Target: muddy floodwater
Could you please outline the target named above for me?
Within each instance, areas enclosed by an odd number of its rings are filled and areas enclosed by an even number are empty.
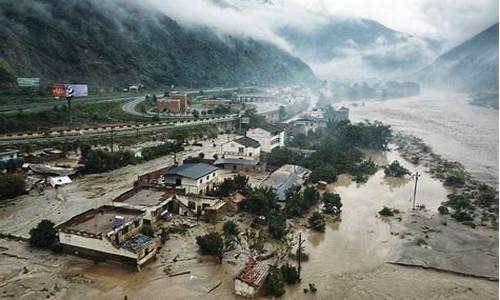
[[[466,95],[458,94],[431,92],[426,92],[419,96],[408,98],[383,101],[365,102],[364,106],[360,105],[354,106],[348,103],[351,110],[350,118],[354,121],[361,121],[365,119],[378,120],[390,125],[397,130],[420,137],[427,144],[433,148],[434,152],[449,160],[455,160],[461,162],[472,175],[494,186],[498,186],[498,126],[499,118],[498,111],[468,104]]]
[[[390,233],[401,224],[396,218],[386,219],[377,216],[377,212],[384,206],[395,208],[406,214],[412,205],[413,182],[406,179],[385,178],[383,170],[379,171],[364,184],[353,183],[348,176],[340,176],[338,181],[327,188],[341,194],[343,205],[342,222],[328,222],[325,233],[317,233],[303,228],[301,232],[306,241],[305,250],[309,255],[309,260],[302,265],[302,283],[288,287],[283,299],[498,299],[498,282],[435,271],[394,265],[386,263],[392,246],[401,238]],[[177,236],[166,243],[157,260],[140,273],[135,272],[127,267],[105,264],[94,265],[86,260],[68,263],[64,270],[64,274],[77,274],[91,280],[93,284],[85,288],[75,288],[69,295],[86,299],[123,299],[125,294],[130,299],[242,299],[233,294],[233,275],[236,267],[227,263],[220,265],[197,256],[194,238],[199,233],[194,228],[188,242],[176,243]],[[377,153],[367,154],[380,165],[398,159],[405,167],[422,173],[417,195],[417,204],[424,204],[431,213],[435,212],[448,193],[441,183],[431,178],[424,169],[406,162],[395,151],[383,154]],[[190,271],[189,274],[169,278],[163,270],[175,256],[184,261],[175,264],[176,271]],[[304,294],[303,289],[311,281],[319,288],[316,294]],[[207,292],[219,283],[213,291]]]

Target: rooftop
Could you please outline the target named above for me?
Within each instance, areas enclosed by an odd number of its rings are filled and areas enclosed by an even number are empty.
[[[231,164],[239,165],[243,165],[256,166],[258,163],[258,161],[245,159],[231,158],[219,158],[221,159],[217,159],[214,163],[214,165]]]
[[[164,175],[175,175],[189,178],[193,179],[197,179],[209,174],[217,170],[217,167],[210,165],[202,163],[187,163],[189,164],[184,164],[175,168],[173,168],[165,172]]]
[[[260,143],[258,141],[246,136],[233,140],[233,142],[240,144],[246,147],[258,148],[260,145]]]
[[[155,206],[161,203],[170,197],[173,193],[173,192],[158,188],[150,187],[139,187],[128,191],[122,194],[112,201],[114,202],[127,203],[125,204],[144,206]]]
[[[269,264],[265,262],[259,261],[252,259],[250,259],[245,265],[238,273],[235,278],[240,280],[252,286],[259,288],[263,285],[269,271]]]
[[[142,215],[144,211],[120,207],[108,206],[102,206],[95,209],[91,209],[80,214],[57,226],[58,229],[67,230],[96,235],[103,235],[113,230],[112,226],[112,222],[115,216],[119,216],[124,217],[124,222],[127,223]]]
[[[274,188],[278,196],[279,200],[286,200],[286,191],[291,188],[295,186],[300,186],[304,184],[306,177],[311,171],[303,167],[295,165],[288,165],[283,166],[271,174],[263,183],[263,185],[269,186]]]

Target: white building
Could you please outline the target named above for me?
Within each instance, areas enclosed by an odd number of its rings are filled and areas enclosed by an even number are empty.
[[[327,121],[323,119],[309,116],[305,116],[305,117],[292,121],[291,127],[291,131],[293,135],[295,135],[299,133],[306,134],[306,136],[309,132],[313,132],[320,128],[326,128],[327,124]]]
[[[130,263],[137,265],[139,268],[155,256],[159,245],[158,240],[144,235],[140,233],[143,226],[143,218],[144,212],[139,210],[120,207],[108,206],[103,206],[96,209],[92,209],[80,214],[61,224],[56,227],[59,232],[59,240],[65,251],[72,252],[79,255],[102,259],[108,258]]]
[[[260,145],[259,141],[246,136],[239,138],[229,142],[227,142],[221,145],[221,154],[228,158],[240,158],[253,159],[258,160],[260,156],[261,145]]]
[[[261,184],[262,186],[269,187],[273,188],[275,190],[279,200],[282,201],[286,201],[286,194],[287,190],[294,187],[301,188],[308,179],[312,171],[301,166],[295,165],[286,164],[276,170],[265,179]]]
[[[246,136],[259,142],[261,146],[261,151],[269,153],[275,148],[284,146],[285,138],[285,133],[283,129],[277,126],[273,125],[267,125],[260,128],[249,129],[246,134]]]
[[[204,194],[212,189],[217,180],[217,172],[218,168],[214,166],[202,163],[187,163],[168,170],[162,175],[163,179],[163,183],[167,186],[185,189],[186,194]]]
[[[144,211],[144,224],[153,224],[159,221],[168,211],[169,203],[173,198],[176,192],[170,189],[157,187],[155,186],[139,185],[139,186],[128,191],[122,194],[113,200],[113,205],[119,207],[125,207]]]

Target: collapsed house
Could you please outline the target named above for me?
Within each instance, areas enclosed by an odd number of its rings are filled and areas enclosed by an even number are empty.
[[[234,291],[236,295],[253,298],[262,286],[269,272],[270,267],[268,263],[263,261],[258,260],[251,257],[247,262],[238,272],[234,279],[235,286]]]
[[[151,259],[155,257],[159,246],[159,241],[155,238],[149,237],[140,233],[144,225],[144,211],[122,207],[108,206],[102,206],[95,209],[91,209],[73,217],[67,221],[61,224],[56,227],[59,233],[59,241],[62,246],[64,251],[86,257],[97,259],[109,259],[135,265],[139,268]]]

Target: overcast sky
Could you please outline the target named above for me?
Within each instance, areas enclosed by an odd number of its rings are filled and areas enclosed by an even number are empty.
[[[448,47],[463,41],[498,21],[498,0],[290,0],[309,7],[317,11],[327,11],[331,14],[372,19],[380,22],[388,27],[407,33],[433,38],[443,41]]]
[[[498,21],[498,0],[191,0],[187,2],[175,0],[144,0],[153,4],[178,21],[185,24],[207,25],[231,34],[243,34],[263,39],[270,40],[283,47],[287,47],[286,43],[274,33],[274,29],[283,25],[291,25],[307,28],[319,24],[329,15],[359,18],[365,18],[375,20],[393,29],[423,37],[428,37],[436,39],[444,43],[444,48],[449,48],[463,41]],[[214,5],[214,1],[229,4],[223,8]],[[275,5],[264,4],[270,1]]]

